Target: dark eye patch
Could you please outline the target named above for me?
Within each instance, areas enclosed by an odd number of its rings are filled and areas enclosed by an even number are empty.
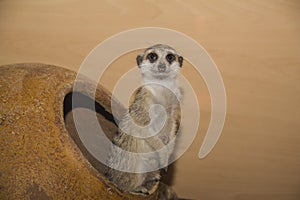
[[[147,55],[147,59],[152,63],[154,62],[158,59],[158,55],[155,53],[150,53]]]
[[[166,56],[166,60],[171,64],[176,58],[174,54],[167,54]]]

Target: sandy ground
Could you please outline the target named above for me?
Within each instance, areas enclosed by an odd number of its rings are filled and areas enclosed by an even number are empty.
[[[76,0],[34,1],[1,0],[0,5],[0,64],[27,62],[39,62],[59,65],[77,71],[86,56],[97,44],[115,34],[133,28],[151,26],[170,28],[186,34],[193,38],[207,50],[217,65],[223,78],[227,95],[227,116],[221,138],[209,156],[201,160],[197,156],[210,120],[210,101],[208,91],[202,78],[189,63],[185,62],[182,74],[189,80],[195,91],[201,110],[201,118],[198,133],[192,145],[176,163],[174,177],[172,184],[180,197],[195,199],[232,199],[237,200],[270,199],[300,199],[300,78],[300,2],[295,0],[282,1],[278,0],[260,1],[199,1],[195,0],[179,1],[119,1],[115,0],[105,1],[80,1]],[[101,79],[102,84],[111,90],[120,77],[135,65],[136,51],[123,56],[112,63]],[[193,54],[193,51],[184,53]]]

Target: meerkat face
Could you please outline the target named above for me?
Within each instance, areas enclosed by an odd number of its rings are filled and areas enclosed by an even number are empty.
[[[158,79],[175,78],[179,72],[182,66],[183,58],[172,48],[166,45],[163,45],[159,44],[148,48],[141,54],[137,56],[136,60],[142,74],[143,78]]]

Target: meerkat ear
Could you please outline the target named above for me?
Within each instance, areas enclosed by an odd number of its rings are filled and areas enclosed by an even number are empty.
[[[183,59],[182,55],[181,57],[180,55],[178,58],[178,61],[180,65],[180,67],[182,67]]]
[[[142,55],[138,55],[136,59],[138,67],[140,67],[141,62],[142,64],[143,56]]]

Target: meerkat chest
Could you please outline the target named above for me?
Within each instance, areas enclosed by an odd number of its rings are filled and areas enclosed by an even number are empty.
[[[181,95],[181,94],[180,90],[176,84],[148,84],[148,85],[144,87],[148,90],[149,90],[153,97],[154,102],[159,104],[166,105],[174,103],[174,101],[180,101]]]

